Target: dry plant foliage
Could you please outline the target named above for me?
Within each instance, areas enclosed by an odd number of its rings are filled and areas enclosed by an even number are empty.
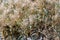
[[[13,40],[11,39],[16,40],[31,40],[29,39],[34,40],[59,40],[59,35],[58,37],[59,33],[58,32],[60,31],[59,27],[60,29],[60,24],[59,26],[60,22],[60,9],[59,11],[60,6],[58,2],[60,0],[2,0],[4,1],[0,0],[0,25],[2,29],[1,30],[1,31],[3,34],[4,39],[9,40]],[[31,37],[30,38],[30,39],[27,38]]]

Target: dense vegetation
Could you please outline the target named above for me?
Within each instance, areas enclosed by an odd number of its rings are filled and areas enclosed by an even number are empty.
[[[43,39],[46,40],[59,40],[60,24],[59,26],[60,22],[60,11],[59,13],[60,9],[59,11],[60,6],[58,1],[56,0],[51,0],[53,1],[49,0],[51,1],[47,0],[4,0],[6,1],[2,0],[4,1],[0,0],[0,25],[2,29],[1,30],[3,34],[4,39],[9,40],[27,40],[29,38],[32,40],[36,40],[40,39],[43,40]],[[41,38],[42,36],[42,39]]]

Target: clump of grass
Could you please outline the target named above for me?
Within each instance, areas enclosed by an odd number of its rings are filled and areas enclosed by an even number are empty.
[[[49,37],[49,33],[51,35],[53,34],[53,36],[50,37],[53,37],[54,36],[54,37],[56,36],[57,37],[58,33],[55,32],[55,29],[57,29],[55,27],[57,27],[57,26],[59,23],[57,20],[59,18],[60,15],[59,15],[59,13],[57,13],[58,7],[55,7],[56,6],[56,3],[53,1],[52,2],[46,1],[46,0],[30,0],[28,1],[28,0],[23,1],[23,0],[18,0],[17,2],[11,0],[9,1],[9,0],[7,2],[6,4],[2,2],[0,6],[2,7],[0,8],[1,9],[0,12],[2,14],[3,18],[0,19],[4,19],[2,20],[3,22],[1,24],[3,24],[1,25],[3,29],[3,35],[4,35],[4,38],[7,38],[11,36],[12,37],[12,36],[15,37],[17,39],[20,35],[26,35],[28,37],[28,32],[30,35],[30,36],[35,33],[38,35],[39,32],[40,32],[46,36],[48,36],[46,37],[47,38]],[[8,25],[9,28],[6,28],[7,26],[6,25]],[[43,33],[45,31],[47,32],[45,34]],[[56,35],[55,34],[56,33]],[[46,34],[48,34],[46,35]],[[6,37],[6,36],[8,36]],[[14,2],[14,3],[13,2]],[[53,2],[54,2],[54,3]],[[59,15],[59,16],[58,15]],[[60,20],[60,19],[59,19]],[[58,23],[58,24],[57,24]],[[3,26],[2,25],[3,25]],[[5,27],[6,26],[6,27]],[[9,31],[9,32],[8,31]],[[10,33],[10,34],[9,34]],[[54,39],[54,38],[53,39]]]

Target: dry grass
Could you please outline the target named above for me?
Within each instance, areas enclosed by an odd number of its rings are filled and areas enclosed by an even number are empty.
[[[17,24],[19,26],[19,28],[21,28],[23,31],[21,32],[22,33],[26,34],[27,35],[30,32],[30,33],[33,33],[31,31],[35,27],[39,28],[39,26],[43,26],[44,24],[45,28],[47,28],[48,25],[50,25],[50,28],[52,28],[52,27],[56,29],[55,26],[57,27],[58,24],[60,24],[60,21],[59,21],[60,19],[59,19],[60,17],[59,17],[60,15],[59,15],[58,9],[59,10],[59,7],[58,7],[58,0],[53,0],[52,1],[51,0],[49,1],[49,0],[5,0],[9,2],[4,2],[3,1],[1,2],[1,0],[0,0],[0,25],[2,27],[3,30],[2,31],[5,31],[6,29],[4,29],[7,24],[10,27],[11,30],[14,29],[13,26]],[[46,30],[48,32],[47,38],[49,34],[49,31]],[[43,21],[43,24],[41,24],[41,21]],[[18,27],[16,26],[17,29],[18,29]],[[41,30],[43,27],[40,30],[41,33]],[[6,33],[5,34],[3,33],[4,36]],[[56,33],[56,35],[59,33]],[[39,25],[37,25],[39,23]],[[57,19],[58,19],[58,20]],[[40,22],[40,23],[39,23]],[[40,25],[41,24],[41,25]],[[39,30],[39,29],[38,29]],[[43,33],[43,32],[42,32]],[[50,32],[51,33],[51,32]],[[8,34],[8,33],[7,33]],[[11,33],[12,34],[12,33]],[[54,33],[55,34],[55,33]]]

